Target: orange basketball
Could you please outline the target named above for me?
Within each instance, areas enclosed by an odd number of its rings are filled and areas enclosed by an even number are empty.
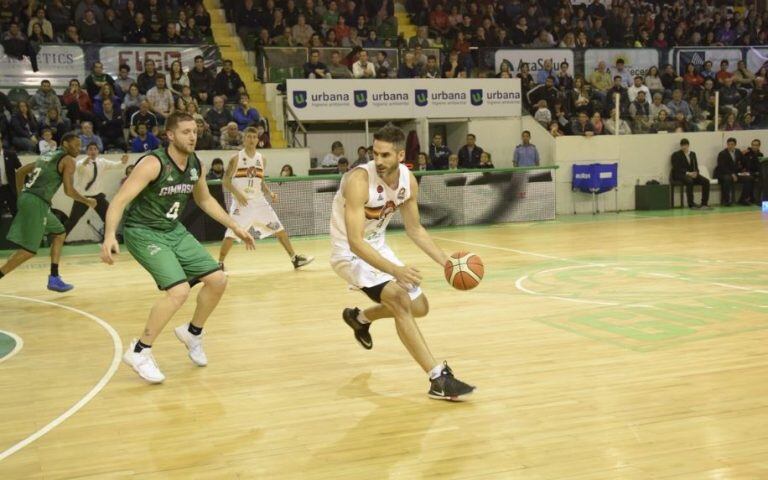
[[[484,274],[484,265],[480,257],[472,253],[461,251],[451,255],[445,265],[444,269],[446,279],[450,285],[459,290],[470,290],[476,287],[482,279]]]

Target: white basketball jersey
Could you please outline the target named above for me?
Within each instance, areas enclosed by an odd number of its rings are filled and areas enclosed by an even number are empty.
[[[404,164],[399,164],[399,179],[397,188],[393,190],[380,178],[376,170],[375,162],[367,162],[369,163],[355,167],[367,170],[369,188],[368,199],[365,205],[365,214],[364,239],[373,247],[379,249],[385,245],[385,231],[396,210],[411,197],[410,172]],[[334,198],[332,209],[330,233],[334,254],[351,254],[347,236],[344,211],[345,207],[344,190],[349,174],[343,177],[339,189]]]
[[[233,186],[237,187],[249,199],[255,199],[263,197],[262,183],[264,176],[264,164],[262,155],[257,151],[252,158],[246,155],[245,149],[238,151],[238,160],[237,169],[233,176],[232,180]]]

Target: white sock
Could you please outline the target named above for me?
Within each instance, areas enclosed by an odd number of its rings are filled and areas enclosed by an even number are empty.
[[[432,380],[438,378],[441,374],[443,369],[443,365],[442,364],[438,364],[430,370],[429,375],[430,380]]]
[[[363,324],[367,324],[371,323],[371,319],[370,321],[365,315],[363,310],[360,310],[358,314],[356,319],[359,323]]]

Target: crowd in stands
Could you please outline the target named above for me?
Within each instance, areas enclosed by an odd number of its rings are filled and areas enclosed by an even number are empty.
[[[231,61],[225,59],[220,73],[206,67],[202,55],[194,58],[194,66],[186,72],[180,61],[174,61],[167,75],[158,71],[153,60],[144,62],[143,72],[134,78],[128,65],[120,65],[117,79],[105,73],[101,62],[95,62],[90,73],[83,81],[72,79],[63,95],[56,94],[49,80],[43,80],[35,93],[27,98],[12,102],[5,94],[0,93],[0,131],[5,148],[12,147],[19,152],[42,153],[55,149],[65,133],[75,131],[80,134],[84,154],[90,144],[96,144],[100,153],[112,151],[141,153],[167,144],[163,126],[168,115],[175,111],[185,111],[196,119],[198,127],[197,150],[230,149],[242,148],[242,131],[250,125],[259,128],[259,148],[271,148],[268,127],[258,111],[250,105],[250,100],[240,76],[233,70]]]
[[[52,43],[67,44],[102,43],[153,43],[157,44],[200,43],[210,38],[211,18],[201,1],[131,0],[116,1],[106,0],[52,0],[45,2],[20,2],[12,0],[0,0],[0,29],[3,33],[2,39],[5,50],[10,56],[35,58],[29,53],[37,51],[43,45]]]

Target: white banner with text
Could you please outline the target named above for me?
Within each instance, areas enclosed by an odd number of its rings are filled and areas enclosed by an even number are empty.
[[[519,79],[400,79],[378,80],[352,80],[288,79],[287,84],[287,93],[291,108],[300,120],[347,120],[417,118],[491,117],[521,117],[521,87]]]
[[[43,45],[37,55],[38,71],[33,73],[30,61],[26,56],[21,60],[8,57],[0,46],[0,85],[11,87],[39,87],[42,80],[49,79],[54,88],[62,89],[67,87],[70,80],[74,78],[83,81],[86,75],[85,71],[84,50],[78,46],[62,45]]]
[[[609,71],[614,75],[617,70],[616,65],[618,60],[624,60],[624,68],[633,77],[638,75],[644,77],[651,66],[658,67],[660,59],[658,50],[652,49],[628,48],[626,49],[589,49],[585,51],[584,58],[584,75],[588,78],[591,73],[596,69],[600,61],[604,61]]]

